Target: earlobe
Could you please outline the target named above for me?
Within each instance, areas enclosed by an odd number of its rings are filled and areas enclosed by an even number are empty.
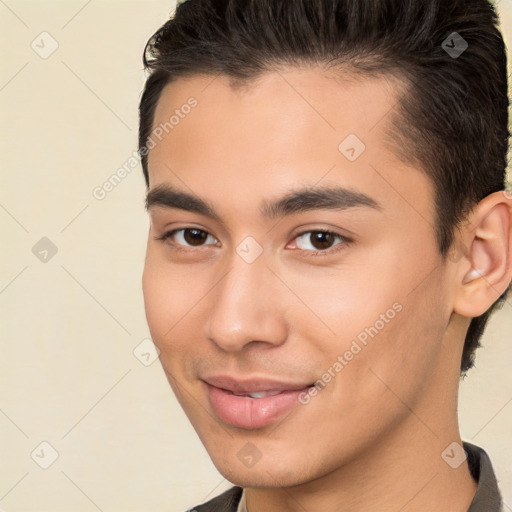
[[[510,284],[512,277],[512,199],[502,191],[491,194],[483,199],[472,212],[470,221],[465,228],[463,235],[468,242],[469,249],[465,255],[457,264],[462,275],[455,291],[454,312],[467,317],[477,317],[486,312],[507,288]]]

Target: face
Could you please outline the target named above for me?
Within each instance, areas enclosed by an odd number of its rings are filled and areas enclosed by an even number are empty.
[[[315,68],[291,69],[268,73],[247,87],[234,89],[226,77],[198,76],[177,80],[165,87],[156,109],[154,124],[156,145],[149,151],[149,212],[151,221],[143,279],[146,314],[153,341],[159,347],[161,364],[179,401],[219,471],[231,481],[242,486],[286,486],[307,482],[325,475],[375,451],[383,440],[399,435],[416,436],[410,428],[410,413],[432,415],[441,385],[441,368],[446,357],[443,341],[451,313],[446,267],[441,262],[434,236],[433,186],[421,171],[398,160],[386,145],[385,129],[399,98],[385,78],[336,79]]]

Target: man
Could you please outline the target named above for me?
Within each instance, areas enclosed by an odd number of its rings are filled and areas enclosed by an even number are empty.
[[[169,383],[219,472],[236,486],[194,510],[253,512],[320,511],[499,512],[502,504],[492,465],[484,450],[461,440],[456,413],[459,377],[473,366],[475,351],[490,313],[505,300],[512,277],[512,200],[504,185],[509,132],[505,49],[493,7],[487,0],[187,0],[149,42],[143,62],[151,70],[141,99],[139,145],[148,191],[146,204],[151,220],[143,282],[147,321]]]

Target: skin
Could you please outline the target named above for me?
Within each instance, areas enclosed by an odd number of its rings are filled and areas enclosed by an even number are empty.
[[[249,512],[296,511],[467,511],[477,489],[465,462],[453,470],[440,455],[453,442],[461,443],[456,413],[459,372],[464,337],[471,317],[485,312],[511,280],[511,199],[499,192],[487,197],[475,209],[459,234],[459,242],[468,248],[467,255],[443,261],[435,243],[433,186],[422,170],[397,159],[386,142],[386,129],[399,95],[386,78],[335,77],[315,67],[269,72],[246,87],[232,88],[227,77],[197,76],[179,79],[165,87],[156,109],[154,127],[163,122],[192,95],[199,104],[149,152],[150,190],[164,183],[207,200],[221,216],[221,222],[188,211],[158,206],[150,208],[150,228],[143,279],[143,289],[148,325],[169,383],[218,470],[230,481],[245,488]],[[373,324],[397,302],[403,308],[307,405],[297,404],[286,417],[261,429],[237,428],[222,422],[214,413],[200,378],[214,374],[266,377],[295,382],[315,382],[346,352],[357,335]],[[374,198],[382,208],[355,207],[337,211],[317,209],[271,220],[260,216],[260,202],[275,199],[303,185],[346,187]],[[296,237],[302,232],[326,229],[354,239],[350,244],[335,238],[327,248],[340,249],[329,254],[310,256],[322,247],[310,236]],[[352,163],[337,148],[351,132],[364,142],[366,150]],[[164,242],[156,238],[175,228],[198,228],[211,235],[196,247],[180,232]],[[253,237],[264,251],[249,265],[235,250],[248,235]],[[252,468],[243,464],[237,454],[250,441],[262,455]],[[483,277],[470,273],[477,267]]]

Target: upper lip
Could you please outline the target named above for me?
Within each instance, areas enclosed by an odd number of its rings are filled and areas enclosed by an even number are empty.
[[[281,391],[300,390],[313,385],[309,383],[286,382],[275,379],[253,377],[251,378],[236,378],[224,375],[206,377],[202,379],[209,385],[236,393],[249,393],[266,392]]]

